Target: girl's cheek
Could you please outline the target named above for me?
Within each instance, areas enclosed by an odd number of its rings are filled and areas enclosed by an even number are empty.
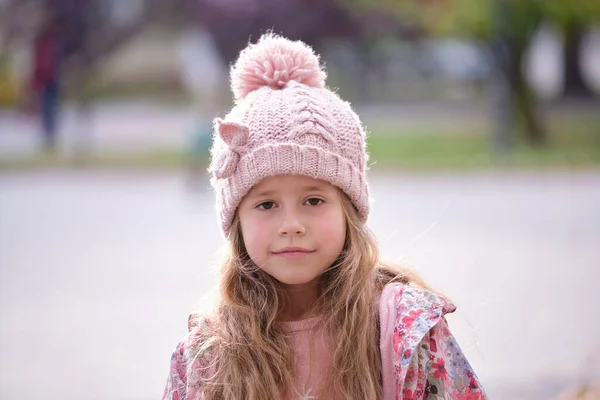
[[[262,257],[267,250],[267,244],[262,235],[258,232],[251,232],[248,236],[249,240],[245,242],[248,253],[253,259],[257,258]]]
[[[322,229],[329,234],[336,235],[341,234],[345,235],[345,225],[346,227],[345,218],[342,212],[334,212],[329,215],[323,216],[317,220],[322,225]]]

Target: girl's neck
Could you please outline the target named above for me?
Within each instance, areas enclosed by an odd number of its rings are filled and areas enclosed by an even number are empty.
[[[319,286],[317,281],[315,281],[300,285],[282,285],[286,293],[287,297],[286,307],[281,314],[281,321],[295,321],[308,318],[314,310],[314,306],[319,296]]]

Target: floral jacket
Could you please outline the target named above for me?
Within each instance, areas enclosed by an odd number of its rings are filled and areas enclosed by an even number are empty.
[[[455,306],[439,295],[428,291],[400,284],[390,284],[384,288],[380,300],[379,307],[381,330],[380,351],[381,349],[384,400],[399,399],[407,400],[420,399],[432,400],[437,399],[478,400],[488,399],[477,377],[450,331],[443,314],[454,312]]]
[[[488,400],[478,379],[451,333],[446,322],[444,314],[453,312],[456,308],[440,295],[421,289],[394,283],[385,286],[379,301],[383,395],[384,400],[400,399],[405,400],[421,399],[432,400]],[[194,374],[195,368],[187,368],[191,358],[190,350],[199,332],[190,325],[190,335],[180,342],[172,355],[169,374],[162,400],[201,400],[198,376],[188,376],[188,372]],[[207,361],[197,357],[193,362],[203,364]]]

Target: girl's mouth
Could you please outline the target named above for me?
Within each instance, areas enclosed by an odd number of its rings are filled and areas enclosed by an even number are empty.
[[[311,250],[299,247],[287,247],[282,249],[272,252],[272,254],[288,258],[297,258],[301,257],[306,256],[315,252],[317,250]]]

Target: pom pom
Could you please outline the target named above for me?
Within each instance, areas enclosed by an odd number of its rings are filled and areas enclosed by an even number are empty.
[[[324,88],[326,75],[319,65],[319,58],[309,46],[300,41],[292,41],[286,38],[271,33],[267,33],[261,37],[257,43],[248,45],[241,53],[235,65],[231,71],[231,86],[236,101],[243,99],[250,93],[264,86],[268,86],[274,89],[280,89],[286,86],[288,82],[293,81],[312,87]]]

